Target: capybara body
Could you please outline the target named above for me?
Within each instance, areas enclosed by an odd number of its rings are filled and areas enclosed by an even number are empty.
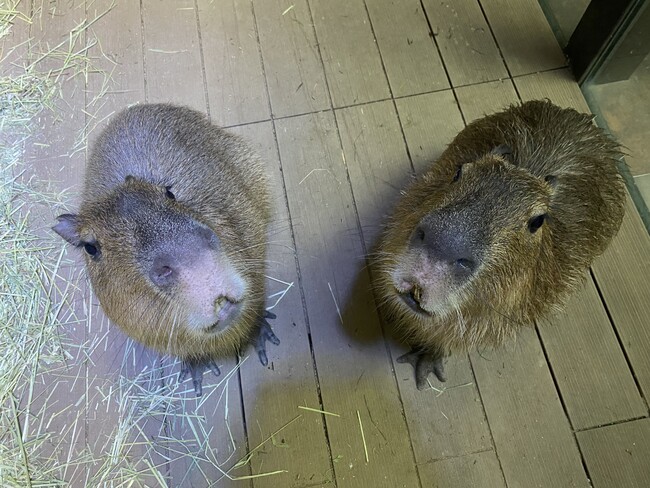
[[[205,116],[191,109],[165,104],[145,104],[131,107],[116,115],[94,144],[88,161],[81,204],[78,214],[61,215],[54,229],[75,246],[84,248],[87,271],[93,288],[106,314],[132,338],[153,349],[179,357],[191,364],[205,363],[235,351],[253,339],[264,316],[264,277],[267,230],[270,218],[269,184],[259,160],[242,140],[211,124]]]
[[[420,389],[429,372],[434,372],[444,381],[440,360],[447,355],[477,347],[500,345],[525,325],[529,325],[563,303],[570,293],[578,288],[594,258],[602,253],[620,226],[624,212],[625,189],[616,166],[621,157],[617,144],[591,122],[591,117],[569,109],[561,109],[546,101],[532,101],[474,121],[458,134],[434,165],[407,190],[386,225],[375,259],[375,285],[379,301],[390,321],[419,356],[430,356],[440,368],[430,366],[417,374]]]

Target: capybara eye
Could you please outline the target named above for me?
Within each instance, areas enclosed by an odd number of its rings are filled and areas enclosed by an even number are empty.
[[[171,186],[166,186],[165,189],[167,198],[174,200],[176,199],[175,195],[171,190]]]
[[[83,247],[87,254],[93,257],[97,256],[98,252],[98,248],[94,245],[90,243],[84,243]]]
[[[452,181],[455,182],[456,182],[460,179],[462,172],[462,165],[460,165],[457,170],[454,176]]]
[[[546,216],[546,214],[542,214],[532,218],[528,221],[528,228],[531,233],[535,233],[543,224],[545,220]]]

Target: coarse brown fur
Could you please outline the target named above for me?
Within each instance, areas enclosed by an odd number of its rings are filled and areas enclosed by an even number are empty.
[[[190,109],[164,104],[132,106],[114,117],[95,143],[88,162],[81,205],[77,216],[67,216],[73,225],[71,242],[81,248],[89,242],[101,251],[98,258],[85,254],[87,271],[93,288],[106,314],[132,338],[153,349],[179,357],[187,361],[203,361],[232,353],[252,340],[264,311],[264,275],[266,252],[266,233],[270,218],[269,184],[259,160],[241,139],[211,124],[205,116]],[[219,237],[218,250],[209,249],[209,253],[226,268],[241,277],[244,293],[238,304],[240,311],[234,323],[215,334],[194,333],[184,318],[190,313],[177,287],[157,287],[147,278],[146,251],[164,246],[166,239],[185,239],[186,228],[193,232],[206,227]],[[186,252],[192,253],[193,237]]]
[[[591,122],[593,118],[570,109],[561,109],[547,101],[532,101],[474,121],[461,131],[431,168],[408,188],[387,223],[374,260],[375,277],[374,284],[381,307],[405,341],[415,348],[439,357],[481,346],[498,346],[514,336],[520,327],[529,325],[563,303],[570,294],[579,288],[593,259],[602,253],[619,228],[624,214],[625,187],[616,165],[622,157],[617,144]],[[421,263],[430,263],[431,255],[413,248],[415,228],[432,221],[429,225],[451,236],[462,236],[468,253],[477,256],[477,266],[466,280],[454,280],[446,271],[438,273],[446,279],[439,287],[443,296],[425,298],[426,290],[420,289]],[[405,302],[403,294],[413,292],[422,309],[414,309]],[[538,230],[531,231],[531,220],[540,215],[546,216]]]

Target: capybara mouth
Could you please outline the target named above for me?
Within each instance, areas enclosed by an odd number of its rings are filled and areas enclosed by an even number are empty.
[[[404,292],[397,292],[401,298],[409,307],[412,310],[416,313],[422,315],[431,316],[431,313],[422,308],[420,304],[421,296],[421,289],[415,285],[411,290]]]
[[[237,302],[223,295],[218,297],[215,303],[215,313],[217,320],[210,326],[202,330],[203,332],[208,334],[217,332],[221,329],[223,329],[223,324],[235,315],[239,307]]]

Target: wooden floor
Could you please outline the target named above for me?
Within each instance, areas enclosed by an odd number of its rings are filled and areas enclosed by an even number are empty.
[[[535,0],[178,0],[119,1],[85,33],[100,40],[91,52],[114,81],[105,94],[101,74],[73,78],[64,85],[66,103],[58,117],[44,118],[40,142],[28,150],[34,173],[70,190],[71,207],[76,206],[86,156],[81,150],[68,157],[80,130],[92,140],[111,114],[132,103],[168,101],[189,105],[209,114],[212,120],[248,138],[265,158],[276,189],[276,216],[271,237],[268,294],[273,295],[292,285],[273,311],[278,316],[273,325],[282,345],[269,348],[270,367],[262,368],[253,353],[225,383],[206,375],[205,398],[197,403],[186,383],[184,407],[193,416],[180,416],[176,393],[140,409],[129,454],[148,473],[147,486],[348,487],[650,487],[650,318],[650,239],[631,203],[618,238],[593,267],[585,288],[559,317],[523,332],[516,343],[497,351],[452,358],[447,364],[448,383],[427,391],[417,392],[411,367],[394,361],[405,349],[387,337],[370,290],[366,255],[411,173],[422,173],[466,123],[512,102],[547,97],[559,105],[589,110]],[[48,424],[54,438],[67,430],[73,417],[86,416],[73,433],[68,454],[89,449],[97,458],[122,413],[105,393],[123,375],[132,379],[154,369],[154,379],[141,385],[152,389],[174,381],[174,367],[133,346],[104,318],[86,287],[76,313],[91,313],[90,325],[67,328],[74,342],[93,346],[72,352],[68,369],[52,380],[66,383],[53,395],[61,412]],[[92,19],[111,7],[111,0],[45,2],[45,10],[58,7],[22,33],[57,44],[83,19]],[[96,463],[65,471],[74,486],[89,486],[100,465]],[[229,470],[230,477],[282,472],[234,482],[222,473],[263,442],[243,466]],[[224,373],[237,364],[233,357],[221,362]],[[153,451],[144,445],[144,436],[157,446]],[[197,430],[210,444],[197,444]],[[330,412],[328,416],[299,406]],[[182,454],[195,452],[198,462]],[[130,398],[142,395],[133,387]]]

